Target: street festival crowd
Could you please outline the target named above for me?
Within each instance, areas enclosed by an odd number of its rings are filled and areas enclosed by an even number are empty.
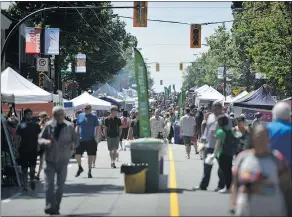
[[[178,99],[180,94],[174,92],[169,95],[168,100],[164,100],[163,94],[157,94],[150,96],[156,99],[156,103],[152,104],[149,111],[151,115],[150,122],[151,137],[162,139],[169,144],[174,142],[175,125],[179,125],[179,135],[185,146],[186,158],[191,159],[191,148],[194,147],[196,154],[200,154],[204,167],[201,181],[193,190],[207,190],[209,183],[213,164],[216,160],[219,166],[218,173],[219,178],[218,187],[214,190],[219,193],[231,193],[230,212],[238,216],[287,216],[291,215],[291,154],[291,106],[284,102],[277,103],[272,110],[273,121],[267,124],[261,121],[261,113],[257,113],[253,122],[249,125],[244,114],[235,116],[231,109],[223,106],[221,102],[213,102],[206,106],[196,106],[194,96],[187,94],[184,104],[184,114],[180,114]],[[7,118],[11,133],[18,142],[18,154],[17,161],[22,169],[22,179],[23,191],[28,191],[28,183],[33,191],[44,165],[46,201],[45,213],[52,215],[59,214],[60,207],[69,161],[74,155],[78,164],[77,177],[84,171],[82,165],[81,158],[86,150],[88,158],[88,178],[93,178],[91,170],[95,165],[98,144],[101,140],[106,139],[110,156],[109,166],[114,169],[118,159],[120,150],[125,152],[128,140],[140,138],[139,133],[139,115],[137,107],[127,111],[117,107],[112,107],[109,114],[104,117],[98,117],[92,113],[91,105],[87,104],[82,111],[78,111],[74,120],[70,120],[62,107],[57,106],[53,108],[51,118],[45,112],[41,113],[38,120],[33,120],[31,108],[24,110],[24,119],[20,121],[16,118],[16,113],[11,110]],[[39,155],[39,162],[38,172],[36,171],[37,159]],[[57,183],[53,182],[57,175]]]

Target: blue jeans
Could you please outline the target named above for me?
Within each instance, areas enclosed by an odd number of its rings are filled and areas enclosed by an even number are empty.
[[[212,165],[205,164],[205,158],[206,158],[208,154],[212,154],[214,150],[214,148],[206,148],[204,152],[204,170],[203,177],[200,184],[200,188],[205,189],[207,189],[208,185],[209,185],[212,168]],[[222,171],[218,167],[218,174],[219,180],[217,188],[223,189],[225,186],[224,175]]]

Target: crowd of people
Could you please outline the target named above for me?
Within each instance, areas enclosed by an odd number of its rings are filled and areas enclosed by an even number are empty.
[[[215,191],[219,193],[231,193],[232,197],[231,206],[231,212],[239,216],[270,215],[284,216],[291,203],[291,176],[290,169],[292,165],[291,160],[291,107],[282,101],[273,107],[273,121],[267,125],[261,124],[260,113],[256,114],[255,119],[249,126],[243,113],[237,117],[231,112],[227,112],[219,101],[211,105],[198,107],[185,103],[186,107],[180,119],[177,97],[173,95],[172,101],[158,101],[150,107],[150,125],[151,137],[161,139],[168,143],[173,143],[174,131],[174,124],[180,125],[180,135],[186,148],[186,158],[191,159],[191,147],[194,146],[196,155],[200,153],[203,164],[203,175],[200,183],[193,190],[207,190],[209,183],[214,160],[218,161],[219,167],[218,171],[219,181]],[[112,107],[108,116],[101,121],[92,111],[91,105],[87,104],[83,111],[76,112],[76,118],[72,121],[66,117],[64,109],[58,106],[53,108],[51,118],[45,113],[40,113],[38,122],[33,120],[33,111],[29,109],[24,110],[24,119],[20,122],[12,111],[8,119],[10,129],[16,140],[18,151],[18,162],[22,169],[22,182],[24,191],[28,191],[28,175],[32,191],[35,189],[35,181],[39,179],[45,159],[46,165],[44,170],[45,178],[46,202],[45,214],[58,214],[67,173],[67,165],[74,154],[78,164],[77,177],[84,171],[81,160],[85,150],[88,157],[88,178],[93,178],[91,170],[95,165],[98,143],[104,138],[106,139],[110,158],[110,167],[114,169],[118,160],[119,152],[126,150],[126,141],[139,138],[139,111],[134,108],[131,112]],[[40,165],[36,173],[37,156],[40,156]],[[58,181],[54,182],[55,175]]]

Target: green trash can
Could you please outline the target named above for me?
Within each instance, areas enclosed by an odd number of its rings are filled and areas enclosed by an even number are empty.
[[[159,180],[161,167],[163,162],[162,158],[165,153],[166,149],[166,145],[163,140],[157,139],[148,138],[144,138],[142,139],[138,139],[131,142],[131,159],[134,164],[146,163],[148,164],[148,168],[146,176],[146,192],[151,193],[155,193],[159,191]]]

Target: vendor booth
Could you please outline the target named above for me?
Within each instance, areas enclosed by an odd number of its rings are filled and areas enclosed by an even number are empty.
[[[15,98],[15,104],[27,104],[43,102],[52,102],[53,98],[52,94],[48,92],[37,86],[23,77],[11,68],[9,66],[8,68],[4,70],[1,74],[1,93],[8,94],[13,94]]]
[[[206,105],[210,103],[211,102],[218,101],[222,101],[224,100],[224,96],[216,90],[214,88],[210,87],[208,89],[200,90],[202,91],[198,92],[196,97],[195,104],[199,106]]]
[[[234,102],[233,103],[233,107],[234,113],[237,117],[238,116],[243,113],[246,117],[249,122],[251,122],[255,117],[254,115],[258,112],[262,113],[263,114],[262,118],[261,118],[263,122],[271,122],[272,120],[272,115],[271,111],[275,104],[277,103],[275,99],[272,97],[264,86],[262,86],[257,90]]]
[[[104,101],[91,95],[87,92],[85,91],[84,93],[77,97],[69,101],[72,102],[74,107],[76,110],[83,109],[84,109],[87,104],[90,104],[93,110],[105,110],[107,111],[111,109],[111,103]]]
[[[9,67],[1,73],[1,93],[7,95],[14,95],[14,101],[16,105],[16,112],[21,113],[23,109],[30,108],[33,110],[33,116],[37,116],[39,112],[46,111],[50,116],[52,109],[53,105],[52,100],[53,102],[53,94],[50,93],[37,86],[23,77],[11,68]],[[8,106],[3,105],[2,109],[3,113],[8,112]]]

